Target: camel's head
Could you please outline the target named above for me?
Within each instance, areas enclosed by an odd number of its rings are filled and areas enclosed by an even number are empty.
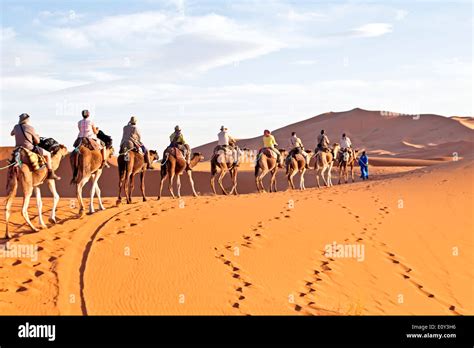
[[[68,153],[67,147],[64,145],[61,144],[57,147],[59,148],[56,152],[56,154],[60,154],[61,158],[65,157]]]
[[[149,155],[151,163],[152,162],[157,161],[159,160],[159,156],[157,151],[155,150],[149,150]]]
[[[115,151],[113,147],[111,146],[107,148],[107,159],[109,159],[113,156]]]
[[[193,152],[192,160],[197,160],[197,162],[202,161],[204,160],[204,156],[199,152],[195,152],[194,154]]]

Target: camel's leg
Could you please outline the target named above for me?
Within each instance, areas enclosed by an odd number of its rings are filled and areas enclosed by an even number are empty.
[[[288,178],[288,183],[291,188],[292,189],[294,190],[295,188],[293,180],[295,175],[296,175],[297,171],[298,170],[294,170],[290,173],[289,174],[287,178]]]
[[[175,197],[173,190],[174,177],[174,173],[172,171],[169,175],[169,188],[170,196],[171,194],[172,198],[176,198]]]
[[[140,174],[141,188],[143,202],[147,201],[146,195],[145,192],[145,178],[146,170],[142,170]]]
[[[277,169],[274,169],[271,173],[270,190],[270,192],[277,192],[276,179],[276,177]]]
[[[216,194],[217,196],[217,193],[215,187],[215,175],[212,175],[211,173],[210,183],[211,189],[215,196]]]
[[[100,177],[102,172],[101,171],[96,174],[95,185],[95,192],[97,196],[99,205],[99,210],[105,210],[105,208],[103,205],[102,199],[101,196],[101,190],[98,184],[98,181]]]
[[[258,192],[266,192],[263,182],[263,178],[267,175],[268,171],[269,170],[263,169],[262,168],[262,172],[258,175],[257,179],[261,189],[262,190]],[[257,186],[258,188],[258,185]]]
[[[92,182],[91,186],[90,197],[89,209],[89,213],[92,214],[95,212],[93,201],[95,195],[96,189],[95,181],[96,183],[97,174],[92,174],[91,177]]]
[[[230,192],[230,194],[234,193],[234,195],[238,195],[237,188],[237,174],[238,172],[235,168],[231,170],[231,175],[233,186]]]
[[[255,175],[255,181],[257,190],[260,194],[261,190],[259,182],[259,178],[260,174],[259,173],[260,169],[259,168]]]
[[[9,231],[9,221],[11,213],[11,208],[13,201],[14,197],[15,198],[18,187],[18,178],[19,174],[18,173],[17,168],[10,168],[8,174],[9,180],[13,180],[9,183],[9,190],[7,193],[7,198],[5,204],[5,223],[6,227],[5,238],[8,239],[10,238]],[[15,171],[13,173],[9,172],[11,171]]]
[[[220,174],[218,178],[218,182],[219,186],[221,189],[224,195],[228,195],[229,194],[225,189],[223,185],[223,180],[227,172],[226,170],[221,170]]]
[[[121,204],[121,201],[122,189],[124,189],[124,185],[126,172],[125,170],[121,172],[120,171],[119,182],[119,189],[117,201],[117,205]]]
[[[305,190],[304,179],[304,175],[306,170],[307,169],[303,168],[300,174],[300,190]]]
[[[342,166],[340,166],[339,169],[339,177],[338,184],[342,183],[341,182],[342,168]]]
[[[323,165],[322,169],[321,170],[320,174],[325,186],[328,186],[328,183],[325,177],[325,174],[328,168],[328,166],[327,165]]]
[[[176,175],[177,187],[177,197],[180,198],[181,198],[181,175],[177,174],[179,175]]]
[[[320,172],[320,168],[318,164],[316,163],[315,163],[316,179],[316,183],[318,188],[320,188],[320,182],[319,178]]]
[[[46,224],[44,222],[42,214],[42,210],[43,206],[41,196],[41,192],[39,187],[35,187],[34,190],[36,198],[37,207],[38,211],[38,217],[41,229],[42,228],[47,228]]]
[[[351,173],[352,182],[356,181],[354,179],[354,167],[352,163],[350,167]]]
[[[76,189],[76,195],[79,205],[79,213],[81,216],[84,215],[84,209],[85,209],[82,193],[83,188],[90,178],[90,176],[88,176],[86,177],[81,179],[81,181],[77,184]]]
[[[60,198],[58,193],[57,192],[55,182],[54,180],[47,180],[48,185],[49,189],[53,196],[53,204],[50,217],[49,218],[49,222],[53,224],[57,223],[56,222],[56,213],[57,205],[59,201]]]
[[[192,172],[193,171],[189,170],[187,172],[190,182],[194,198],[195,197],[199,196],[198,195],[195,189],[195,186],[194,181],[192,177]]]
[[[22,215],[24,218],[26,222],[34,232],[40,231],[35,227],[34,227],[30,220],[28,213],[28,208],[31,196],[32,196],[33,191],[33,187],[23,187],[24,195],[22,210]]]
[[[332,169],[333,165],[332,162],[329,166],[328,170],[327,179],[327,180],[329,187],[332,187],[333,186],[332,181]]]
[[[129,181],[129,190],[127,200],[127,201],[130,205],[132,202],[132,196],[134,188],[134,175],[132,172],[128,179]]]
[[[159,194],[157,198],[159,200],[161,199],[162,191],[164,183],[164,182],[166,179],[168,175],[168,173],[164,173],[166,174],[163,176],[161,176],[160,183]]]

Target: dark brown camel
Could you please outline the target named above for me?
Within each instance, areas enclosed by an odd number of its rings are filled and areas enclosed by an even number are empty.
[[[119,155],[117,159],[119,175],[119,191],[117,200],[117,204],[121,204],[122,187],[125,192],[125,197],[128,204],[132,203],[132,197],[134,186],[134,179],[135,175],[140,174],[141,192],[143,201],[147,200],[145,192],[145,177],[147,166],[144,155],[136,151],[127,150],[129,151]],[[149,150],[148,155],[151,163],[152,163],[160,158],[156,150]]]
[[[161,179],[158,200],[161,198],[164,181],[168,176],[169,180],[169,191],[172,197],[176,197],[173,190],[174,178],[177,177],[177,182],[178,198],[181,197],[180,191],[181,189],[181,182],[180,177],[185,171],[188,175],[193,193],[194,197],[198,195],[195,190],[194,183],[192,176],[192,169],[204,158],[201,153],[194,153],[188,166],[181,150],[175,148],[171,148],[166,151],[166,156],[161,165]]]

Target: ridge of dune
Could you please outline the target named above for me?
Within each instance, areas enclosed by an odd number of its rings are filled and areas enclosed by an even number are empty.
[[[308,149],[316,148],[316,138],[321,129],[325,130],[331,142],[339,142],[340,137],[343,132],[347,133],[356,148],[368,150],[376,149],[402,157],[428,159],[433,156],[429,154],[425,158],[423,153],[411,153],[414,147],[408,146],[403,142],[426,147],[429,152],[429,144],[436,144],[440,153],[435,157],[450,156],[450,151],[443,151],[442,144],[463,141],[474,145],[474,134],[472,129],[465,126],[455,119],[438,115],[424,114],[413,116],[381,111],[371,111],[358,108],[341,112],[328,112],[277,129],[272,132],[280,146],[286,148],[288,139],[294,130]],[[239,147],[255,150],[261,148],[261,136],[250,138],[238,140]],[[218,142],[214,141],[194,148],[195,151],[202,152],[205,157],[209,157]],[[230,130],[231,134],[239,137]]]

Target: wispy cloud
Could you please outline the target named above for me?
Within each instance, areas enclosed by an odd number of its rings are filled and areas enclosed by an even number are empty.
[[[352,30],[353,35],[359,37],[376,37],[384,35],[392,32],[393,28],[391,24],[387,23],[368,23]]]

